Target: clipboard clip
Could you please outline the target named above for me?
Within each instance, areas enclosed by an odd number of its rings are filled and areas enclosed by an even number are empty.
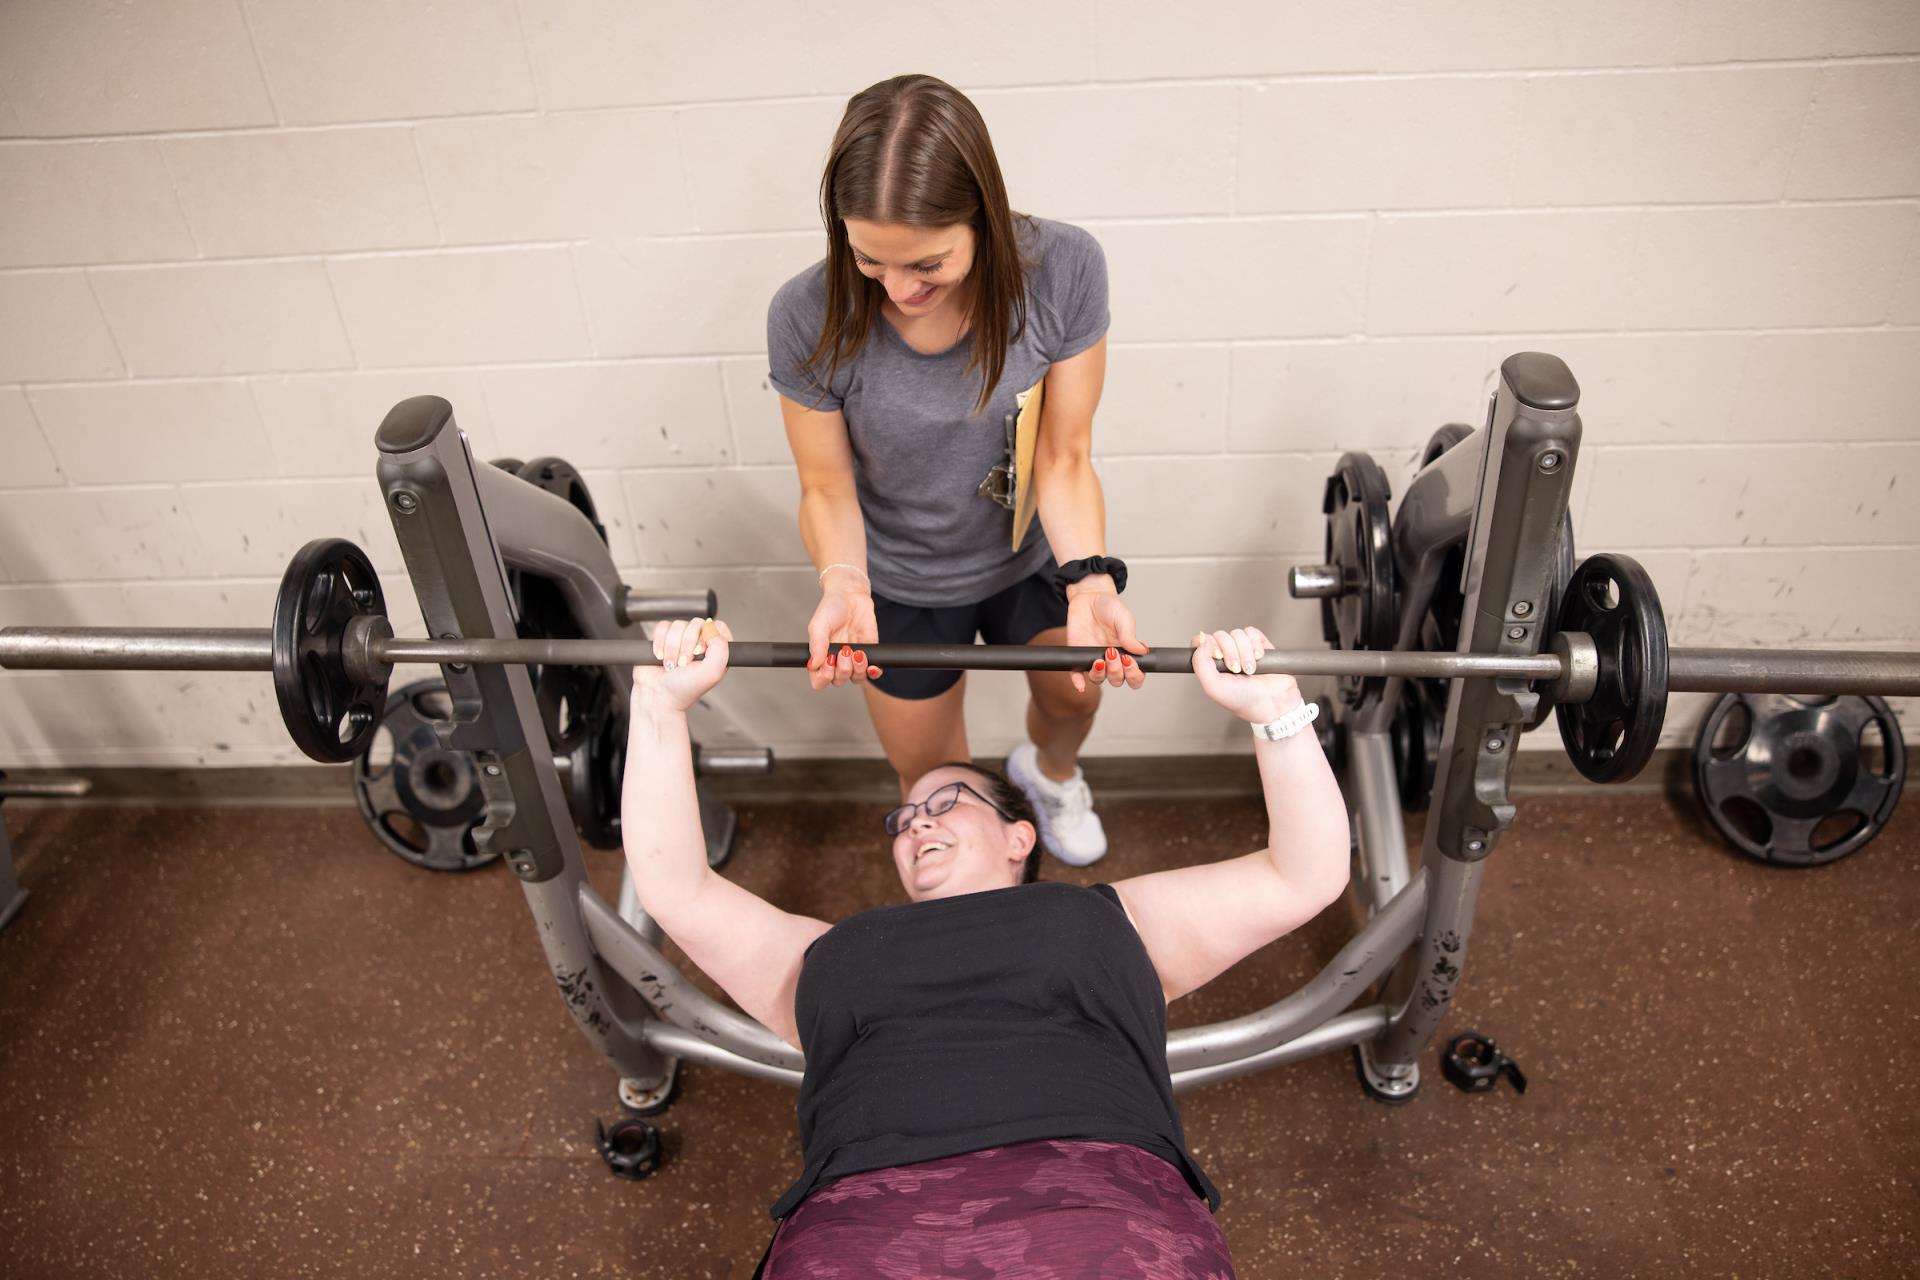
[[[984,497],[1010,510],[1015,510],[1018,485],[1016,457],[1016,416],[1009,412],[1004,419],[1006,438],[1006,455],[1003,460],[993,465],[976,490],[976,496]]]

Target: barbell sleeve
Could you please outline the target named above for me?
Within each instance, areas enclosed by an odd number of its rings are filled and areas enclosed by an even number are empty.
[[[1674,648],[1669,652],[1669,688],[1676,691],[1898,696],[1920,694],[1920,653],[1893,651],[1834,651],[1778,649]]]
[[[268,629],[11,627],[0,629],[0,667],[20,669],[272,671],[273,667],[272,634]]]

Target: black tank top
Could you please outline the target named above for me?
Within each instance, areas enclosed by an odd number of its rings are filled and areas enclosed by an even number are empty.
[[[841,922],[809,947],[797,985],[795,1016],[807,1063],[796,1109],[807,1168],[771,1210],[781,1219],[818,1187],[846,1175],[1043,1138],[1120,1141],[1157,1153],[1178,1168],[1213,1209],[1219,1194],[1188,1153],[1167,1069],[1165,1004],[1156,972],[1112,887],[1038,883],[862,912]]]

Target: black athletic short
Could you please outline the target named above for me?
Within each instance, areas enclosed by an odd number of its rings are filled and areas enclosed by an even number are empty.
[[[1028,644],[1040,632],[1066,625],[1067,607],[1047,574],[1036,573],[979,602],[960,606],[926,607],[898,603],[873,593],[880,643],[972,644],[977,635],[992,645]],[[958,682],[961,672],[948,670],[886,669],[873,683],[882,693],[908,700],[925,700],[945,692]]]

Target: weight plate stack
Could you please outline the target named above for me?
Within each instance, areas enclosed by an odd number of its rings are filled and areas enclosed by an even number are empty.
[[[1903,788],[1906,759],[1900,724],[1886,700],[1871,696],[1801,697],[1786,695],[1730,693],[1718,699],[1703,722],[1693,751],[1696,790],[1714,827],[1739,851],[1775,865],[1802,867],[1825,865],[1857,851],[1886,827]],[[1881,746],[1880,768],[1868,768],[1861,745],[1868,727],[1877,728]]]

